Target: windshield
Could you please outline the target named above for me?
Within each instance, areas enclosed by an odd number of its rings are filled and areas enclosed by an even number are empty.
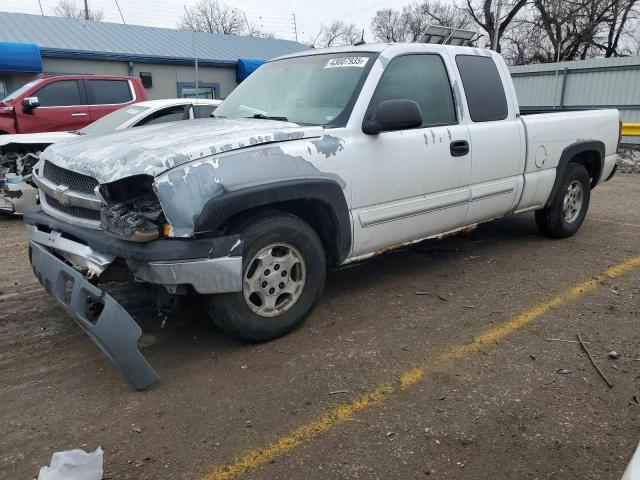
[[[29,82],[14,91],[1,100],[0,101],[4,102],[8,102],[13,100],[20,96],[21,95],[26,91],[37,84],[40,80],[35,80],[30,82]]]
[[[275,61],[262,66],[239,85],[215,112],[215,117],[244,118],[271,118],[304,124],[321,125],[344,123],[349,112],[347,108],[364,78],[369,66],[373,62],[371,53],[356,53],[312,55]]]
[[[78,133],[85,135],[92,134],[99,134],[113,131],[141,113],[149,110],[149,107],[131,105],[117,110],[101,118],[87,126],[79,130]]]

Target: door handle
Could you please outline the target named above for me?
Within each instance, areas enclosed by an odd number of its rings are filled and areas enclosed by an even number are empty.
[[[450,144],[450,152],[453,157],[457,157],[466,155],[469,153],[470,149],[468,141],[464,140],[460,140],[458,141],[452,141]]]
[[[74,117],[85,117],[89,115],[86,113],[72,113],[71,116]]]

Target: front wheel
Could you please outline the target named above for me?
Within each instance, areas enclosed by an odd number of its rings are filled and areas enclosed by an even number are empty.
[[[244,220],[233,232],[241,235],[244,243],[243,266],[243,292],[207,296],[205,308],[208,314],[218,327],[232,336],[251,342],[262,342],[285,335],[301,325],[314,308],[323,290],[326,273],[326,262],[324,248],[315,231],[304,221],[293,215],[275,212]]]
[[[541,233],[554,238],[566,238],[577,232],[584,220],[589,206],[591,189],[589,173],[583,165],[575,163],[570,163],[560,186],[550,206],[544,209],[535,212],[536,223]]]

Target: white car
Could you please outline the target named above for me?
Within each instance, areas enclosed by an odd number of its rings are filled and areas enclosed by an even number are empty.
[[[37,204],[37,189],[29,184],[32,168],[38,161],[41,152],[50,145],[82,135],[92,135],[130,128],[169,122],[209,117],[222,102],[218,100],[182,98],[145,101],[130,105],[109,114],[79,130],[68,132],[51,132],[4,135],[0,136],[0,212],[20,215]]]

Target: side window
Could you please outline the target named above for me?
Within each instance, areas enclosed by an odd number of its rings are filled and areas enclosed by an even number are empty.
[[[372,99],[367,116],[374,116],[380,102],[393,99],[408,99],[414,101],[421,107],[424,126],[430,126],[457,123],[452,91],[444,63],[440,56],[432,54],[417,54],[397,57],[389,64],[383,73]]]
[[[188,119],[188,107],[182,106],[175,106],[177,107],[172,107],[161,110],[138,122],[135,126],[143,126],[156,124],[184,120]]]
[[[508,115],[508,107],[504,89],[500,75],[493,60],[489,57],[466,55],[457,55],[456,61],[461,77],[472,121],[479,122],[502,120],[506,119]]]
[[[133,100],[129,82],[125,80],[85,80],[87,87],[88,102],[92,105],[117,104],[127,103]]]
[[[80,92],[77,80],[62,80],[46,84],[32,95],[37,96],[39,101],[40,106],[45,107],[68,106],[73,106],[84,105],[80,98]]]
[[[216,105],[194,105],[194,113],[195,118],[206,118],[210,117],[217,107]]]

